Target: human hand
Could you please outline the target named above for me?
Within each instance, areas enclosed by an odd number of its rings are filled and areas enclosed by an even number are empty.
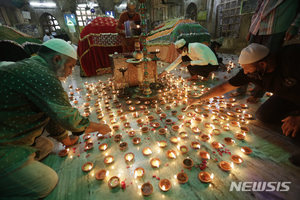
[[[283,124],[281,127],[284,135],[287,136],[291,134],[292,132],[292,137],[295,137],[297,132],[300,130],[300,116],[290,116],[286,117],[286,118],[282,120]]]
[[[298,29],[296,26],[290,26],[288,30],[286,32],[284,40],[288,41],[292,39],[297,33]]]
[[[160,79],[164,77],[167,73],[168,72],[164,71],[158,75],[158,79],[159,77]]]
[[[85,133],[89,133],[98,131],[100,133],[104,135],[110,132],[111,132],[111,131],[110,127],[106,124],[100,123],[90,122],[90,125],[86,128]]]
[[[252,104],[259,103],[257,102],[261,99],[259,98],[257,98],[253,96],[249,96],[251,97],[247,98],[247,102],[250,103],[254,103]]]

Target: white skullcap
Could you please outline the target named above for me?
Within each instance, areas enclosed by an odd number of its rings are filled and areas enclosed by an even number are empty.
[[[47,46],[46,47],[64,55],[65,55],[77,60],[77,53],[73,47],[67,42],[61,39],[51,39],[43,43],[43,46]]]
[[[132,10],[136,8],[136,3],[133,1],[128,1],[127,3],[127,7]]]
[[[249,45],[241,51],[241,53],[239,57],[239,64],[249,64],[254,63],[264,58],[269,54],[269,49],[265,46],[260,44],[254,43],[252,43]]]
[[[181,39],[177,41],[174,43],[176,49],[178,49],[182,47],[186,44],[186,41],[183,39]]]

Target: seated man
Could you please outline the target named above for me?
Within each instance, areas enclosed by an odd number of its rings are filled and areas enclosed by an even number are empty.
[[[241,51],[239,62],[243,69],[235,76],[228,81],[220,85],[213,88],[208,92],[196,99],[189,99],[189,105],[190,105],[212,97],[221,95],[235,89],[240,86],[251,82],[261,87],[264,91],[268,91],[274,93],[257,111],[256,114],[257,118],[263,122],[280,124],[284,135],[300,138],[300,69],[298,59],[300,56],[300,44],[297,44],[285,46],[275,55],[269,54],[269,49],[262,45],[256,43],[252,43]],[[300,155],[296,155],[291,158],[295,164],[300,165]]]
[[[179,40],[175,42],[175,47],[180,55],[177,59],[166,68],[159,76],[160,78],[172,70],[178,65],[181,63],[182,68],[183,67],[187,67],[191,76],[192,76],[190,80],[194,80],[197,79],[198,75],[202,76],[206,78],[209,76],[210,72],[217,70],[219,66],[218,62],[216,57],[209,47],[201,43],[188,43],[183,39]]]
[[[78,110],[72,107],[59,79],[64,79],[71,74],[77,59],[77,54],[73,47],[63,40],[59,39],[54,39],[44,42],[37,55],[17,62],[0,62],[0,86],[1,90],[0,101],[0,186],[1,198],[10,199],[38,199],[47,196],[54,188],[58,181],[57,173],[52,169],[34,159],[36,150],[34,147],[35,142],[40,136],[45,128],[51,136],[62,142],[66,145],[70,145],[74,143],[68,136],[68,130],[74,132],[81,133],[85,131],[85,133],[98,131],[103,134],[110,132],[110,128],[106,125],[92,122],[88,119],[81,116]]]

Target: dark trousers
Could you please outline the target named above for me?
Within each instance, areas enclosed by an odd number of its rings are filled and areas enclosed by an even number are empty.
[[[209,64],[207,65],[189,65],[187,68],[189,72],[191,75],[191,76],[195,75],[199,75],[204,77],[207,78],[212,71],[216,71],[218,69],[219,65],[213,65]],[[192,60],[187,56],[183,56],[182,58],[182,62],[187,62]]]
[[[265,123],[272,124],[282,125],[281,119],[282,120],[287,117],[293,115],[295,115],[295,111],[299,111],[300,110],[300,106],[292,102],[282,98],[275,95],[271,96],[266,102],[262,104],[256,112],[256,118]],[[297,140],[299,141],[300,137],[300,131],[298,131],[296,135]]]
[[[262,44],[263,45],[267,46],[270,50],[271,53],[276,53],[281,47],[284,41],[285,33],[286,32],[280,32],[282,33],[278,33],[269,35],[253,35],[251,34],[249,42],[249,44],[254,43]],[[265,92],[259,88],[257,85],[252,92],[251,95],[254,97],[259,98],[263,97],[263,96]],[[248,85],[246,85],[239,87],[237,90],[237,92],[241,94],[245,94],[247,91],[247,89]]]

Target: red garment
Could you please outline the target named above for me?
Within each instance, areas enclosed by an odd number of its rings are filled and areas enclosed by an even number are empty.
[[[98,17],[89,24],[84,28],[80,34],[80,40],[78,44],[78,50],[77,50],[82,69],[87,76],[97,75],[97,72],[103,73],[104,71],[111,72],[111,68],[109,58],[109,54],[113,54],[115,52],[122,52],[121,42],[120,37],[116,32],[117,21],[113,18],[107,17]]]
[[[118,22],[116,30],[120,35],[122,44],[123,53],[126,52],[132,52],[135,50],[134,45],[134,39],[132,38],[125,38],[125,34],[124,32],[125,28],[124,26],[124,22],[130,20],[128,21],[140,22],[141,20],[141,18],[139,14],[137,13],[134,14],[134,16],[130,17],[127,10],[121,14],[119,19]]]

